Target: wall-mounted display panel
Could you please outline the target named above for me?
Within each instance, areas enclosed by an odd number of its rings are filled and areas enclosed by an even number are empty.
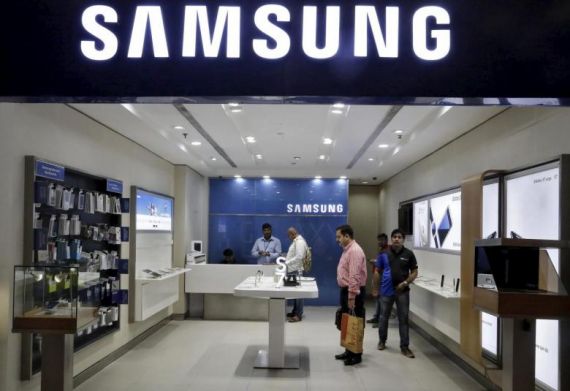
[[[493,182],[484,184],[483,188],[482,209],[482,238],[499,237],[499,183],[497,179]],[[499,317],[483,312],[481,314],[481,342],[484,356],[489,359],[496,362],[500,362],[500,345],[499,322]]]
[[[173,267],[173,222],[174,198],[167,195],[132,186],[131,191],[131,196],[134,200],[134,211],[131,215],[131,225],[135,233],[134,238],[131,242],[131,263],[129,277],[129,296],[131,300],[129,307],[130,322],[143,321],[179,300],[179,278],[186,270]]]
[[[516,173],[506,178],[505,187],[505,203],[506,235],[532,239],[548,239],[555,240],[559,239],[559,221],[560,201],[559,197],[560,179],[559,180],[560,170],[556,163]],[[537,320],[536,329],[536,375],[537,381],[541,386],[554,390],[559,390],[559,354],[558,321],[552,320]],[[554,265],[557,270],[559,265],[559,251],[550,249],[548,251]]]
[[[414,237],[414,247],[427,247],[429,244],[429,236],[428,213],[428,200],[421,200],[423,201],[414,202],[413,211]]]
[[[429,247],[437,249],[461,251],[461,192],[451,193],[431,198],[429,201],[428,217],[429,221]]]
[[[137,188],[136,191],[136,231],[143,231],[172,232],[173,203],[173,199],[170,197]]]

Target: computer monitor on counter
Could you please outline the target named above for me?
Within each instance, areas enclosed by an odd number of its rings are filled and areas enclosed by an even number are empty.
[[[191,244],[191,252],[203,253],[203,245],[202,241],[192,241]]]

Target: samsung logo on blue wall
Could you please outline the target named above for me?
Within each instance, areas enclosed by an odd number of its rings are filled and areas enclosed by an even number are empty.
[[[342,214],[344,210],[343,204],[319,204],[315,203],[313,204],[287,204],[286,209],[288,214],[294,214],[298,213],[305,214]]]
[[[174,57],[191,58],[197,57],[197,43],[200,39],[204,58],[241,58],[241,6],[218,6],[214,26],[209,23],[208,13],[214,12],[204,5],[189,5],[184,7],[182,37],[181,53],[172,54],[167,36],[167,25],[160,6],[150,5],[136,6],[133,24],[128,42],[128,58],[134,59],[143,57],[168,58]],[[353,57],[367,58],[372,51],[380,58],[399,58],[400,10],[398,6],[388,6],[381,9],[371,5],[355,5],[354,10],[354,27],[352,40],[354,44]],[[443,60],[449,53],[451,42],[450,15],[444,8],[437,6],[424,6],[413,12],[411,31],[413,51],[418,58],[429,61]],[[333,59],[339,52],[341,43],[347,40],[340,37],[341,27],[341,6],[326,6],[324,21],[317,20],[317,6],[303,6],[302,17],[302,50],[306,56],[315,59]],[[291,48],[291,37],[283,27],[292,19],[290,10],[282,4],[266,4],[257,8],[253,16],[255,28],[267,38],[254,38],[251,43],[253,51],[260,59],[277,60],[287,56]],[[112,60],[117,54],[120,42],[118,37],[109,27],[118,23],[119,15],[113,7],[106,5],[93,5],[84,10],[81,20],[83,28],[94,38],[80,41],[81,54],[88,59],[96,61]],[[317,44],[317,25],[325,25],[325,35],[322,46]],[[145,36],[150,37],[152,53],[143,53]],[[370,30],[375,50],[368,47]],[[224,36],[226,45],[224,54],[221,45]],[[127,19],[127,15],[121,15],[121,19]]]

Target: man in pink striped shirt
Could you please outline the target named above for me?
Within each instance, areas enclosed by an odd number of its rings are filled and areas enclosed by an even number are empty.
[[[337,281],[340,288],[340,300],[342,312],[354,311],[355,315],[364,319],[365,315],[364,309],[365,287],[367,278],[366,257],[361,247],[354,239],[354,231],[350,225],[342,225],[336,229],[336,241],[344,248],[337,269]],[[336,359],[343,360],[345,365],[354,365],[360,363],[362,359],[362,353],[355,353],[345,350],[345,352],[335,356]]]

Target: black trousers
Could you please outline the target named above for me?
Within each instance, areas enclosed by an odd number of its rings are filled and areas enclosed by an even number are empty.
[[[362,317],[365,321],[365,309],[364,305],[365,293],[365,286],[360,286],[360,292],[355,298],[355,303],[354,312],[357,317]],[[340,301],[341,309],[343,313],[349,313],[348,302],[348,287],[344,287],[340,289]],[[353,353],[345,349],[346,356],[361,356],[363,353]]]

